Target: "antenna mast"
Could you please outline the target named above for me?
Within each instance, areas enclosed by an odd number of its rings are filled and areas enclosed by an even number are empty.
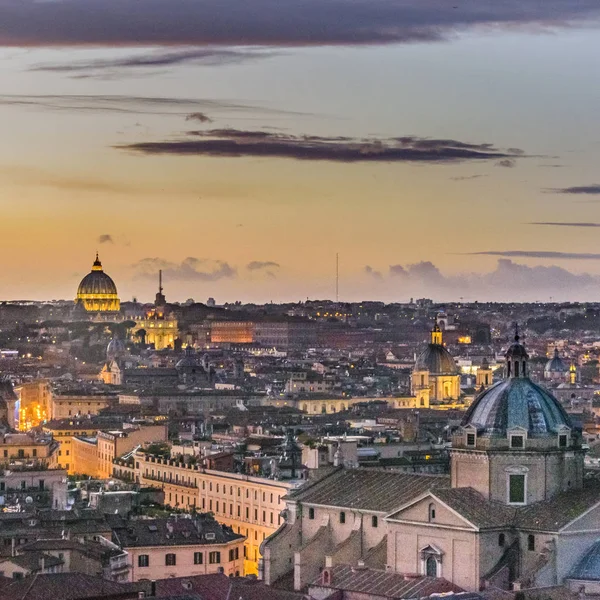
[[[339,300],[339,253],[336,253],[336,304]]]

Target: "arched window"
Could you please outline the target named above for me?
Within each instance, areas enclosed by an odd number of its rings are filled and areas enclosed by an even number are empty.
[[[435,520],[436,516],[436,512],[435,505],[436,504],[430,503],[428,509],[428,518],[430,522]]]
[[[429,556],[426,560],[425,566],[426,576],[431,577],[437,577],[438,564],[436,558],[433,556]]]

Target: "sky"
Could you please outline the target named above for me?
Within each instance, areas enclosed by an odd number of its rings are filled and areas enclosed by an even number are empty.
[[[150,300],[156,290],[158,269],[162,269],[167,300],[275,302],[335,297],[336,253],[339,257],[340,300],[408,301],[411,297],[456,300],[597,301],[600,297],[600,119],[600,3],[589,0],[252,0],[0,0],[0,299],[73,299],[79,280],[89,271],[96,250],[124,300]]]

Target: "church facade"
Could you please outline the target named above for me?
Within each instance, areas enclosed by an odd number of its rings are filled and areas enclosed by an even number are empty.
[[[474,592],[490,586],[506,590],[561,585],[594,590],[600,575],[600,484],[584,478],[582,437],[556,398],[528,378],[528,355],[517,336],[506,354],[505,379],[484,390],[470,407],[452,440],[450,477],[430,476],[341,468],[287,497],[286,523],[262,544],[264,580],[269,584],[293,572],[296,591],[314,582],[326,565],[355,564],[408,576],[442,578],[465,590]],[[597,580],[589,572],[589,556],[597,546]]]

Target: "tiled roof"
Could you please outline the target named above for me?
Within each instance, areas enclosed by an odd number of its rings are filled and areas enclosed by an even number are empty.
[[[600,502],[600,481],[585,481],[583,489],[565,492],[548,501],[540,502],[518,509],[516,525],[519,529],[543,531],[558,531],[592,507]]]
[[[42,561],[43,559],[45,568],[51,567],[63,564],[64,561],[52,555],[41,552],[32,552],[34,551],[21,554],[6,559],[6,561],[14,564],[28,571],[33,572],[42,570]]]
[[[389,512],[411,500],[427,490],[437,488],[449,486],[449,478],[444,476],[435,476],[401,473],[371,469],[340,469],[328,476],[290,495],[291,498],[296,499],[306,504],[312,504],[333,506],[381,512]]]
[[[478,528],[490,528],[511,526],[514,521],[516,513],[516,509],[505,505],[501,503],[488,501],[480,494],[472,488],[435,489],[433,494],[452,509],[454,510]]]
[[[108,599],[115,597],[122,599],[129,598],[133,599],[139,597],[132,584],[125,584],[109,581],[102,578],[80,573],[58,573],[52,574],[35,575],[18,580],[2,588],[2,600],[81,600],[104,597]]]
[[[115,531],[120,546],[124,548],[154,546],[164,546],[220,544],[244,538],[243,536],[235,533],[231,528],[220,524],[212,518],[205,516],[199,516],[194,519],[148,519],[127,521],[126,526]]]
[[[324,586],[320,576],[312,585],[318,587],[324,587],[366,594],[370,596],[380,596],[397,599],[410,598],[422,598],[435,594],[442,594],[450,592],[459,593],[465,591],[457,586],[442,578],[420,576],[407,578],[402,574],[344,565],[337,565],[331,569],[331,582]]]
[[[163,598],[189,594],[197,594],[204,600],[225,600],[229,598],[237,600],[303,600],[304,595],[274,588],[266,585],[259,581],[241,577],[230,578],[223,574],[205,575],[164,579],[156,581],[156,598]]]

